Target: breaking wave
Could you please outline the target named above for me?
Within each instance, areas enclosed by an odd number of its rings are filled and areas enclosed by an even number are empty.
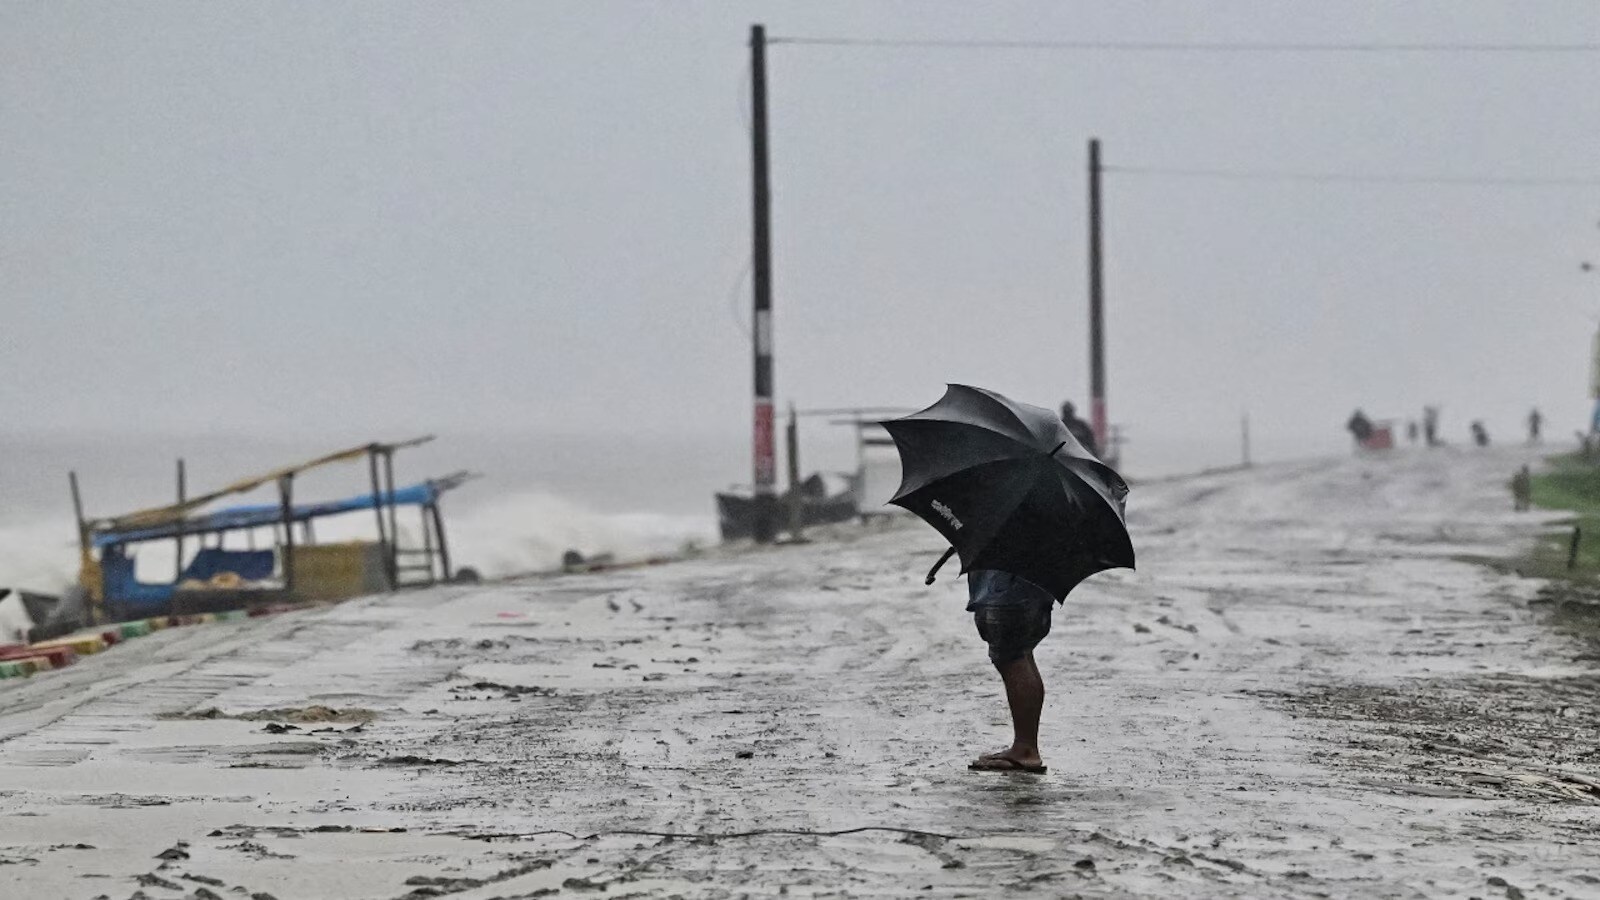
[[[537,492],[522,492],[464,508],[447,524],[453,561],[458,566],[470,566],[489,577],[549,569],[560,564],[563,553],[571,548],[587,557],[608,552],[620,560],[636,559],[677,552],[689,544],[704,546],[718,540],[713,516],[674,515],[648,512],[600,513],[556,495]]]
[[[560,564],[564,552],[574,549],[586,557],[609,553],[621,561],[675,553],[690,545],[704,546],[717,541],[715,517],[644,512],[602,513],[579,502],[541,491],[523,491],[445,507],[447,535],[454,567],[471,567],[486,578],[552,569]],[[56,594],[76,578],[77,545],[71,522],[41,515],[0,523],[0,585]],[[318,523],[317,538],[322,541],[373,538],[371,512],[355,513]],[[136,564],[141,578],[170,580],[173,568],[172,543],[160,540],[139,548]],[[412,509],[400,510],[401,546],[421,546],[421,535]],[[243,538],[230,537],[231,547]]]
[[[26,520],[0,524],[0,587],[22,588],[47,593],[58,593],[75,579],[77,566],[77,544],[70,518],[64,523],[41,516],[36,520]]]

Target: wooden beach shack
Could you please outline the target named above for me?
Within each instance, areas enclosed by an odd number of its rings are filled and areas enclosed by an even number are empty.
[[[177,503],[104,518],[86,518],[76,472],[69,476],[80,543],[80,583],[88,593],[95,621],[104,622],[241,609],[310,600],[328,601],[450,580],[453,576],[440,502],[443,495],[473,476],[465,471],[396,488],[394,473],[394,453],[432,440],[427,437],[401,442],[364,444],[239,480],[211,492],[188,497],[183,464],[179,460]],[[295,495],[295,478],[311,469],[365,461],[365,493],[329,500],[304,501]],[[144,581],[135,575],[136,549],[152,542],[172,542],[177,557],[170,580]],[[369,538],[318,543],[315,523],[322,519],[370,511],[374,535]],[[400,509],[413,508],[420,517],[420,546],[402,546]],[[276,503],[219,506],[221,500],[275,486]]]

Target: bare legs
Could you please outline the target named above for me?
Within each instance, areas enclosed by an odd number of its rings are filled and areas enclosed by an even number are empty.
[[[1038,731],[1045,694],[1044,686],[1031,651],[1016,660],[996,667],[1003,679],[1014,728],[1014,740],[1011,747],[998,753],[984,755],[986,759],[1003,758],[1025,766],[1038,766],[1042,764],[1038,746]]]
[[[989,603],[975,602],[974,619],[979,635],[989,646],[989,656],[1003,681],[1014,729],[1012,746],[1004,750],[981,756],[968,767],[977,770],[1043,772],[1038,743],[1038,734],[1045,693],[1044,685],[1032,650],[1049,633],[1051,608],[1054,600],[1035,587],[1038,597],[1024,597],[1021,602]]]

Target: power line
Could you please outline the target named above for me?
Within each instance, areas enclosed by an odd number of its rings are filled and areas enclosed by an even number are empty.
[[[1406,53],[1544,54],[1583,54],[1600,52],[1600,43],[1585,42],[1537,44],[1533,43],[1341,42],[1311,43],[1122,41],[921,39],[782,36],[768,38],[768,44],[867,48],[910,49],[961,49],[1050,50],[1091,52],[1177,53],[1353,53],[1361,54]]]
[[[1247,181],[1411,185],[1522,187],[1600,187],[1600,178],[1549,176],[1461,176],[1388,173],[1321,172],[1199,168],[1179,168],[1107,165],[1103,167],[1105,172],[1126,175]]]

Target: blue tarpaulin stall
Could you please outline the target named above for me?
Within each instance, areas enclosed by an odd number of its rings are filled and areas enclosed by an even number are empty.
[[[94,531],[91,542],[96,548],[190,535],[273,526],[285,521],[284,509],[275,503],[230,507],[207,514],[173,521],[154,526]],[[298,522],[355,511],[370,510],[393,503],[402,506],[429,506],[437,501],[442,491],[437,482],[428,481],[379,495],[365,494],[336,501],[291,505],[289,519]]]
[[[304,596],[327,599],[453,578],[439,505],[442,494],[472,477],[466,471],[400,488],[394,487],[393,452],[431,440],[423,438],[399,443],[362,445],[238,481],[201,496],[186,497],[180,460],[178,503],[102,519],[84,517],[75,472],[72,477],[74,505],[78,515],[84,584],[105,616],[124,618],[190,610],[189,606],[231,608],[265,599],[297,599],[296,584],[304,577]],[[332,501],[293,503],[295,475],[314,468],[366,459],[372,491]],[[377,529],[377,541],[316,544],[311,524],[317,518],[372,511]],[[177,558],[170,583],[142,583],[135,575],[133,545],[168,540],[176,545]],[[396,513],[401,506],[420,509],[422,547],[401,548]],[[220,499],[276,484],[280,502],[203,510]],[[249,549],[224,547],[227,536],[241,531],[249,537]],[[258,531],[269,530],[273,549],[255,549]],[[196,551],[185,563],[186,542]]]

